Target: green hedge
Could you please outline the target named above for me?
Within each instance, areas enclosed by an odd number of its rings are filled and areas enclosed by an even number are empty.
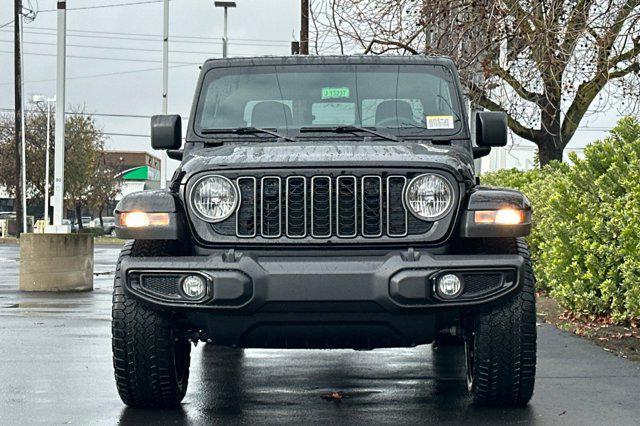
[[[78,230],[79,233],[90,234],[96,237],[104,236],[104,230],[101,228],[90,228],[86,227],[88,228],[83,228],[82,230]]]
[[[515,188],[524,192],[531,200],[534,210],[534,228],[529,239],[540,288],[545,289],[564,306],[577,314],[612,315],[614,319],[621,321],[640,318],[640,122],[635,118],[628,117],[622,119],[606,139],[593,143],[586,148],[582,159],[571,154],[572,165],[555,163],[532,171],[503,170],[482,176],[483,184]]]

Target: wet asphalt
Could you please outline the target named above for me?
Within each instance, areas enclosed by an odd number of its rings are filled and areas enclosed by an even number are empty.
[[[360,352],[347,350],[329,351],[234,350],[200,344],[192,352],[191,381],[183,404],[180,410],[158,411],[128,409],[119,400],[113,380],[110,341],[110,300],[112,272],[119,248],[97,246],[95,253],[95,290],[90,293],[60,294],[27,294],[18,291],[18,246],[0,244],[0,425],[37,424],[235,424],[278,423],[366,424],[499,423],[548,424],[640,424],[640,365],[617,357],[590,343],[546,325],[539,325],[538,375],[534,398],[527,407],[514,409],[482,408],[472,405],[465,394],[462,348],[433,349],[431,345],[410,349],[389,349]],[[327,401],[322,396],[335,391],[344,392],[342,402]]]

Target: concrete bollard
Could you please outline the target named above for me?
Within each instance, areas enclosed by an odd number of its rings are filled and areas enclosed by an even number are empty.
[[[94,244],[92,235],[88,234],[20,234],[20,273],[19,286],[21,291],[93,291],[93,275],[94,265],[93,252]]]

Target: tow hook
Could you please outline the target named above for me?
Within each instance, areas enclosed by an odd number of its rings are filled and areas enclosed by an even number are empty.
[[[420,253],[414,250],[414,248],[410,247],[406,252],[402,252],[400,253],[403,260],[409,262],[414,262],[419,260],[421,255]]]
[[[241,259],[242,255],[242,253],[238,253],[232,248],[223,254],[223,261],[227,263],[236,263]]]

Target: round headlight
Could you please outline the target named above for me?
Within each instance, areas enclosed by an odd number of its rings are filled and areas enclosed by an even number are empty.
[[[449,210],[453,203],[453,190],[450,184],[446,179],[439,175],[433,174],[424,174],[414,178],[409,184],[406,191],[405,198],[406,203],[409,209],[416,217],[426,220],[433,220],[438,219],[445,215]]]
[[[238,194],[236,188],[230,180],[221,176],[213,175],[201,178],[194,186],[191,192],[191,204],[196,214],[206,221],[215,222],[221,221],[229,217],[235,210],[238,204]]]

